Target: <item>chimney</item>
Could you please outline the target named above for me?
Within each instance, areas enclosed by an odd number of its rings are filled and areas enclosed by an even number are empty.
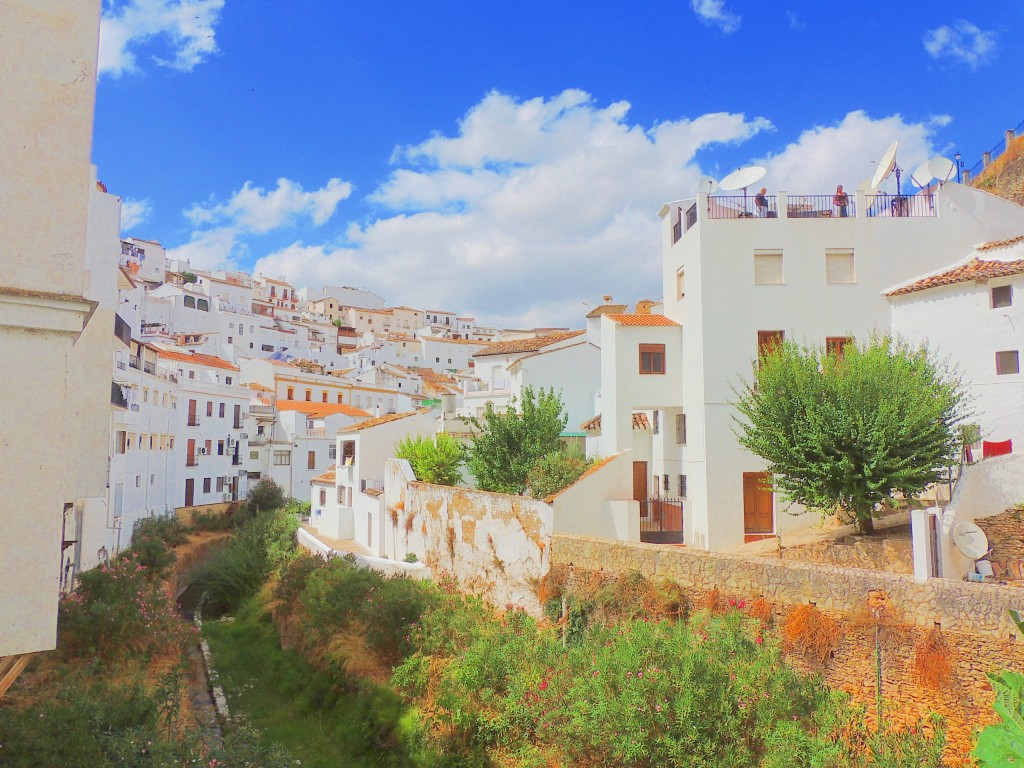
[[[604,303],[607,304],[611,303],[613,296],[611,295],[604,295],[603,298]]]

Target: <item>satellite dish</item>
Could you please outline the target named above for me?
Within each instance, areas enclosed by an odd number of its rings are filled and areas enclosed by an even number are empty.
[[[898,141],[893,141],[880,160],[872,179],[872,186],[877,187],[892,173],[896,165],[896,154],[898,145]]]
[[[702,176],[698,183],[698,191],[707,194],[712,194],[719,189],[719,182],[711,176]]]
[[[926,188],[931,180],[935,175],[930,169],[931,160],[926,160],[915,169],[911,175],[912,179],[917,186],[923,189]]]
[[[744,190],[760,181],[767,174],[767,170],[763,167],[759,166],[749,166],[741,168],[726,176],[719,184],[720,189],[727,191]]]
[[[980,527],[974,523],[965,521],[958,524],[954,529],[952,535],[953,544],[963,555],[972,560],[976,560],[985,556],[990,551],[987,537]]]
[[[930,174],[941,182],[946,182],[951,178],[955,170],[954,162],[944,157],[938,156],[928,160],[928,167]]]

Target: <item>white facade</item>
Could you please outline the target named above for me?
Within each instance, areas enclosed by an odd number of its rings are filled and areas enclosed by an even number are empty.
[[[762,472],[763,462],[740,447],[734,435],[734,388],[750,376],[758,353],[759,335],[782,332],[787,339],[821,345],[831,338],[863,340],[889,326],[889,304],[881,294],[887,288],[947,264],[979,242],[1015,236],[1024,230],[1024,209],[986,193],[949,182],[933,198],[911,198],[910,216],[864,215],[865,211],[879,212],[874,202],[858,191],[854,215],[847,218],[791,218],[788,194],[778,193],[779,218],[713,218],[722,210],[702,194],[697,199],[667,204],[662,208],[664,312],[682,325],[681,405],[686,418],[688,440],[682,451],[682,474],[688,478],[688,500],[684,539],[692,546],[714,550],[733,548],[749,534],[775,533],[814,522],[815,517],[789,515],[776,500],[771,511],[770,531],[745,527],[744,474]]]
[[[1012,440],[1014,451],[1024,450],[1024,378],[1019,364],[1024,353],[1024,241],[1017,240],[1002,247],[983,246],[959,263],[950,266],[939,275],[919,280],[903,289],[896,289],[887,293],[891,306],[892,331],[915,344],[926,343],[937,358],[947,361],[956,367],[968,391],[974,416],[969,420],[979,425],[982,440],[998,442]]]

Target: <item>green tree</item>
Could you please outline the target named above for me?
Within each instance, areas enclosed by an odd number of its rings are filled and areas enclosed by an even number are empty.
[[[873,533],[873,519],[882,503],[898,492],[913,496],[938,479],[938,468],[953,462],[959,451],[958,427],[965,417],[963,386],[955,376],[933,362],[924,346],[916,348],[883,336],[860,348],[848,344],[841,355],[785,342],[762,356],[751,382],[744,382],[736,406],[742,418],[737,418],[739,443],[766,461],[776,487],[786,499],[825,513],[837,511],[855,518],[861,533]]]
[[[588,461],[582,449],[577,446],[570,446],[544,456],[533,466],[528,475],[528,487],[533,498],[544,499],[557,493],[577,481],[593,462]]]
[[[189,271],[181,272],[184,284],[195,283],[199,280],[198,279],[197,275]]]
[[[408,460],[418,480],[434,484],[454,486],[462,481],[461,467],[465,460],[465,447],[459,440],[446,433],[439,433],[434,438],[419,436],[408,436],[395,446],[395,457]]]
[[[541,389],[536,395],[531,387],[524,387],[521,399],[511,398],[507,411],[501,414],[488,405],[483,415],[483,423],[474,418],[469,419],[479,433],[468,449],[468,465],[480,489],[511,494],[521,494],[526,490],[528,474],[540,458],[560,448],[560,435],[568,420],[560,396],[552,390]]]

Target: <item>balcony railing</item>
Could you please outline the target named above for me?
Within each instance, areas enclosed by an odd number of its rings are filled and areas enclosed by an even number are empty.
[[[384,480],[374,480],[360,479],[360,491],[378,491],[382,492],[384,489]]]
[[[145,373],[156,375],[157,371],[155,363],[148,361],[143,361],[143,369]]]
[[[868,217],[936,217],[936,212],[933,194],[919,194],[910,196],[885,194],[867,195]]]
[[[642,542],[666,544],[683,544],[683,506],[684,500],[680,498],[665,499],[651,499],[640,502],[640,530]]]
[[[196,456],[187,457],[186,464],[187,467],[195,467],[199,465],[198,460]]]
[[[140,368],[140,358],[136,355],[129,355],[129,365],[131,368],[138,369]]]
[[[260,446],[265,445],[270,442],[270,436],[266,434],[254,434],[248,440],[248,446]]]
[[[306,430],[306,434],[307,438],[322,438],[326,437],[326,428],[313,428]]]
[[[501,379],[495,379],[487,381],[466,381],[466,385],[465,393],[507,391],[510,387],[510,380],[506,378]]]
[[[232,459],[231,464],[234,466],[242,466],[242,460],[241,456],[237,453],[232,455]]]
[[[275,408],[271,405],[250,405],[249,410],[250,414],[254,416],[275,416]]]
[[[757,218],[777,218],[777,196],[766,196],[767,208],[757,207],[754,196],[732,195],[728,196],[717,195],[708,197],[707,219]]]
[[[856,216],[856,202],[854,196],[847,195],[847,206],[836,206],[834,195],[789,195],[787,202],[787,218],[840,218]]]
[[[187,426],[194,427],[200,425],[200,417],[197,415],[190,415],[187,420]]]

